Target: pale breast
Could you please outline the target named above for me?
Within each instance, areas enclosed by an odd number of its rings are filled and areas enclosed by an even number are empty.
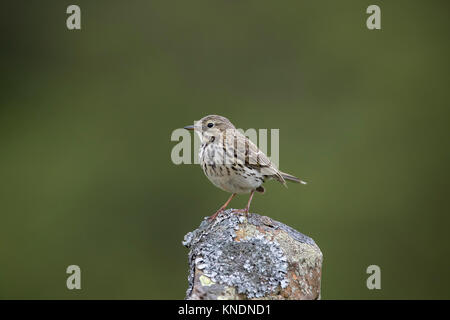
[[[248,167],[241,163],[234,163],[224,162],[224,151],[222,146],[212,143],[201,145],[199,156],[200,163],[205,174],[214,185],[228,192],[235,193],[247,193],[259,187],[264,181],[263,175],[258,171]]]

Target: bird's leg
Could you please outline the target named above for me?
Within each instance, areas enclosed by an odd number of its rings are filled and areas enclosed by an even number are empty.
[[[252,190],[250,194],[250,195],[247,205],[244,209],[239,209],[235,211],[242,213],[245,213],[246,216],[248,216],[250,206],[255,190]]]
[[[247,217],[248,215],[250,206],[255,190],[252,190],[248,201],[247,205],[245,209],[245,213]]]
[[[215,214],[209,217],[209,220],[214,220],[217,216],[220,213],[226,208],[231,201],[236,195],[236,193],[233,193],[223,206],[220,208],[219,209]]]

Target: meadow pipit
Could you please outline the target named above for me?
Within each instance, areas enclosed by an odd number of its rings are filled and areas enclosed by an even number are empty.
[[[262,185],[265,181],[274,178],[284,185],[286,185],[286,180],[306,184],[305,182],[289,174],[279,171],[264,153],[249,139],[237,130],[234,126],[227,118],[216,115],[208,115],[190,126],[186,126],[185,129],[192,130],[199,134],[202,143],[199,152],[199,161],[205,174],[212,183],[223,190],[232,193],[230,197],[222,207],[214,214],[209,218],[212,220],[216,218],[218,214],[225,209],[236,194],[250,193],[250,197],[245,209],[236,210],[247,214],[255,191],[264,193],[265,189]]]

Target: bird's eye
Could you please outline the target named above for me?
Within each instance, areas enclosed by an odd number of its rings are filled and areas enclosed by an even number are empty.
[[[215,125],[214,124],[210,122],[210,123],[207,124],[207,127],[211,128]]]

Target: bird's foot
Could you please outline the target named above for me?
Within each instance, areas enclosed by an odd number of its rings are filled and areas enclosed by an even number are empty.
[[[213,221],[220,213],[224,211],[223,207],[222,209],[221,207],[218,211],[217,209],[217,212],[212,215],[208,218],[209,221]]]
[[[247,218],[248,216],[249,208],[245,208],[243,209],[234,209],[233,212],[240,213],[246,214],[245,215]]]

